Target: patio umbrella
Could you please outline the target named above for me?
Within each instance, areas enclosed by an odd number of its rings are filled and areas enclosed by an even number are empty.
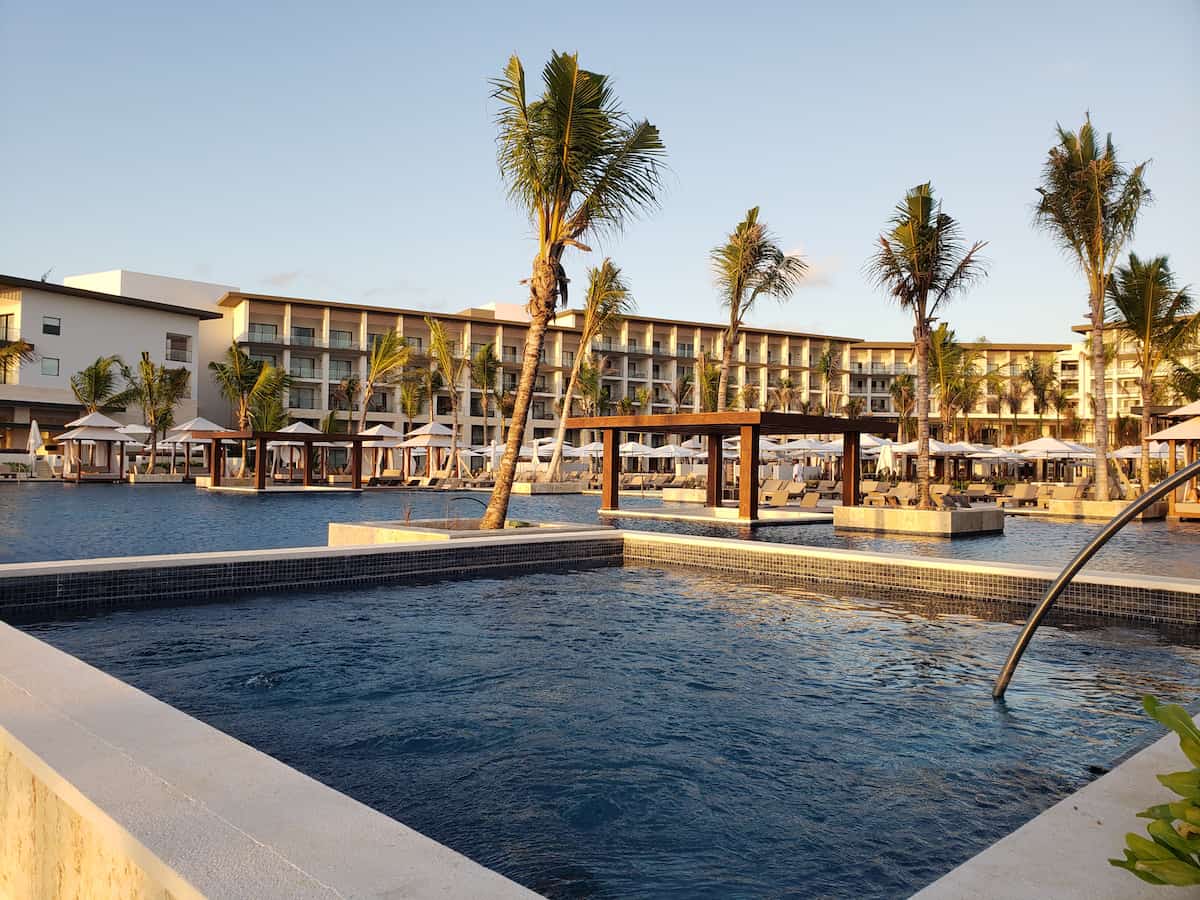
[[[1151,435],[1151,439],[1160,441],[1173,440],[1200,440],[1200,416],[1177,424]]]
[[[67,428],[93,427],[106,428],[118,430],[122,427],[120,423],[98,412],[93,412],[67,423]]]
[[[30,459],[30,470],[32,475],[36,464],[36,458],[38,451],[44,449],[44,440],[42,439],[41,432],[36,419],[31,419],[29,425],[29,433],[27,443],[27,449]]]
[[[895,471],[896,466],[896,462],[893,444],[890,441],[879,447],[876,465],[877,470]]]
[[[671,444],[666,444],[662,446],[654,449],[647,455],[651,458],[657,458],[683,460],[692,460],[697,458],[702,455],[697,451],[679,445]]]
[[[422,426],[409,432],[405,437],[410,439],[417,436],[425,435],[449,437],[453,433],[450,428],[438,422],[433,422]]]
[[[688,449],[696,450],[700,450],[704,449],[704,445],[699,437],[695,436],[682,443],[682,446]]]
[[[646,456],[650,454],[654,448],[639,442],[633,441],[622,443],[619,447],[619,454],[625,456]]]
[[[1051,437],[1041,437],[1016,445],[1013,449],[1030,459],[1076,458],[1088,455],[1092,452],[1081,445]]]
[[[1167,418],[1174,418],[1185,419],[1195,417],[1200,417],[1200,400],[1198,400],[1180,407],[1163,415]]]
[[[572,454],[577,457],[598,457],[602,456],[604,447],[603,443],[599,441],[594,441],[573,449]]]
[[[929,452],[931,456],[941,456],[950,455],[956,452],[953,448],[953,445],[929,438]],[[904,444],[894,445],[892,449],[896,455],[907,456],[913,456],[918,454],[918,442],[914,440]]]

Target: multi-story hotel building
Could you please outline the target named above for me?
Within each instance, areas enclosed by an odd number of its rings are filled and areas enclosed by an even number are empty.
[[[492,344],[500,364],[499,390],[515,391],[529,320],[520,304],[492,303],[452,314],[241,291],[227,286],[118,270],[68,279],[68,287],[9,279],[9,298],[15,286],[29,296],[86,299],[93,304],[73,313],[69,333],[88,340],[69,354],[52,356],[45,341],[36,349],[58,363],[57,387],[61,418],[73,409],[66,387],[69,376],[102,354],[116,353],[133,358],[145,348],[158,360],[184,353],[195,380],[199,415],[230,425],[230,407],[207,375],[207,365],[235,343],[253,357],[282,367],[292,378],[285,402],[290,418],[316,425],[334,410],[345,417],[348,401],[337,388],[348,378],[366,379],[371,345],[378,335],[394,328],[411,346],[411,373],[430,367],[428,315],[442,322],[463,356],[471,356],[484,344]],[[778,406],[780,386],[789,386],[791,409],[853,410],[894,421],[897,416],[891,389],[896,377],[912,370],[912,343],[863,341],[852,337],[744,327],[732,352],[731,397],[760,406]],[[968,415],[973,439],[996,443],[1013,438],[1012,385],[1023,395],[1015,413],[1017,437],[1024,439],[1063,426],[1064,436],[1087,440],[1092,436],[1087,326],[1076,326],[1079,343],[969,343],[979,371],[992,374]],[[632,315],[585,350],[601,367],[608,401],[614,408],[625,399],[652,413],[699,410],[703,399],[696,383],[701,357],[719,364],[725,328],[720,324]],[[565,309],[548,328],[529,423],[533,438],[554,432],[570,372],[580,349],[581,312]],[[1114,419],[1141,411],[1132,344],[1112,338],[1115,348],[1105,383]],[[481,391],[465,371],[458,390],[462,434],[476,446],[499,437],[499,416],[492,401],[485,422]],[[1021,373],[1031,356],[1048,364],[1069,404],[1039,414]],[[365,417],[368,425],[383,423],[399,429],[411,424],[401,408],[398,384],[377,385]],[[0,383],[0,423],[7,414],[9,446],[24,446],[16,420],[13,388]],[[448,386],[435,393],[432,418],[447,424],[452,420]],[[28,407],[37,378],[21,376],[23,402]],[[423,397],[416,423],[430,419],[429,399]],[[679,397],[678,383],[686,376],[694,382],[690,392]],[[188,337],[172,350],[170,334]],[[937,435],[938,397],[931,402]]]

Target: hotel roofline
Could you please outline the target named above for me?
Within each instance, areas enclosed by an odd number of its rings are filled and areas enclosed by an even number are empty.
[[[1069,350],[1072,345],[1063,343],[1014,343],[998,341],[994,342],[963,342],[959,345],[968,349],[983,350],[1047,352],[1057,352]],[[855,349],[911,349],[913,345],[911,341],[863,341],[855,344]]]
[[[221,319],[221,313],[156,301],[78,288],[60,284],[0,274],[0,284],[23,289],[38,290],[74,297],[185,315],[204,320]]]

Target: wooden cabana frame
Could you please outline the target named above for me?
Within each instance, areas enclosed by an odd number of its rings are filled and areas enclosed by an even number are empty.
[[[211,487],[220,487],[224,465],[224,440],[246,441],[254,445],[256,456],[253,487],[257,490],[267,490],[267,467],[265,463],[268,443],[275,441],[301,445],[303,473],[303,486],[313,487],[312,470],[312,450],[315,445],[350,444],[351,480],[351,489],[360,490],[362,485],[362,443],[375,439],[368,435],[335,433],[271,432],[212,431],[202,433],[211,444],[210,461]]]
[[[568,417],[565,428],[600,431],[603,445],[601,510],[619,509],[619,432],[701,435],[706,437],[708,468],[706,506],[717,507],[722,504],[723,488],[722,439],[739,435],[741,443],[739,458],[739,519],[753,520],[758,517],[758,469],[760,461],[759,438],[769,435],[842,435],[844,440],[843,454],[843,505],[858,505],[861,468],[859,450],[861,433],[895,435],[896,425],[878,419],[848,418],[755,410],[717,412],[585,417]]]

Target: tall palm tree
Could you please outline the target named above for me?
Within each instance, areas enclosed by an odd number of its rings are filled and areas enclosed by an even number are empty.
[[[490,409],[492,397],[500,371],[500,361],[496,354],[495,346],[491,341],[481,345],[470,359],[469,372],[471,383],[480,390],[480,401],[483,420],[484,443],[488,443],[488,433],[490,421]]]
[[[833,380],[839,378],[842,372],[840,364],[840,355],[831,342],[825,341],[821,352],[813,363],[811,369],[822,377],[822,402],[825,410],[831,409],[835,405],[832,389]]]
[[[1021,371],[1021,376],[1029,388],[1029,393],[1033,400],[1033,408],[1038,417],[1038,437],[1042,437],[1044,424],[1044,414],[1049,405],[1049,394],[1057,383],[1057,378],[1054,373],[1052,362],[1031,355],[1027,356]]]
[[[616,328],[624,317],[634,308],[635,302],[619,268],[607,257],[599,267],[591,267],[588,272],[588,286],[584,304],[579,345],[568,381],[563,401],[564,411],[559,420],[551,459],[543,478],[548,481],[559,480],[563,447],[566,431],[566,420],[570,412],[570,405],[575,394],[579,373],[585,357],[585,351],[597,337]]]
[[[750,410],[758,407],[759,393],[759,387],[755,384],[747,383],[740,388],[739,395],[740,403],[743,409]]]
[[[973,364],[968,349],[957,340],[956,333],[944,322],[930,332],[928,374],[931,392],[938,397],[939,415],[942,426],[942,440],[952,441],[952,424],[960,404],[959,394],[969,377],[968,368]]]
[[[781,377],[777,385],[772,390],[775,402],[782,411],[789,412],[796,398],[796,387],[790,378],[785,377]]]
[[[359,376],[351,374],[343,378],[329,390],[333,408],[331,412],[334,423],[338,421],[337,410],[343,403],[347,411],[346,428],[346,433],[350,432],[353,421],[353,408],[363,386]],[[341,428],[334,428],[340,432]],[[365,412],[365,400],[363,406]]]
[[[1026,394],[1026,389],[1023,383],[1014,379],[1009,382],[1007,388],[1001,395],[1002,402],[1008,406],[1012,417],[1011,430],[1009,440],[1010,445],[1016,445],[1018,434],[1018,417],[1023,405]]]
[[[423,404],[422,381],[420,377],[405,376],[401,379],[399,387],[399,406],[404,422],[404,433],[410,430],[419,414]]]
[[[101,356],[84,369],[70,377],[70,387],[75,398],[87,413],[100,412],[124,406],[129,400],[128,394],[119,388],[118,377],[124,364],[119,355]]]
[[[1055,411],[1055,437],[1062,440],[1062,415],[1073,401],[1069,394],[1063,390],[1062,385],[1057,383],[1047,391],[1046,404]]]
[[[130,403],[135,404],[141,409],[144,423],[149,429],[150,453],[147,466],[147,473],[153,473],[156,461],[158,438],[174,424],[174,410],[189,391],[190,371],[180,368],[168,368],[154,363],[148,352],[143,352],[136,366],[130,367],[121,363],[121,372],[126,384],[125,395]]]
[[[687,373],[678,375],[674,383],[667,386],[667,391],[671,398],[672,404],[672,412],[676,414],[680,412],[684,404],[688,402],[692,394],[694,386],[694,375]]]
[[[908,191],[903,202],[897,206],[889,231],[880,235],[878,249],[867,267],[875,282],[915,317],[913,331],[917,365],[916,404],[919,508],[931,508],[929,466],[929,345],[932,322],[943,303],[966,290],[986,273],[979,254],[985,243],[964,244],[959,224],[935,201],[931,184],[927,182]]]
[[[543,71],[543,96],[532,100],[527,97],[524,68],[514,54],[501,77],[495,81],[493,97],[502,103],[497,119],[499,168],[511,198],[533,223],[538,243],[528,284],[530,318],[510,429],[492,495],[479,527],[486,529],[503,529],[546,332],[560,299],[567,304],[567,279],[561,260],[567,246],[588,252],[585,239],[600,231],[619,232],[629,219],[657,205],[665,147],[656,128],[646,120],[634,121],[621,107],[606,76],[579,68],[577,55],[553,52]]]
[[[459,433],[461,393],[461,383],[470,361],[467,357],[456,354],[457,343],[440,320],[425,316],[425,322],[430,332],[430,355],[442,377],[449,393],[451,409],[451,450],[446,470],[452,465],[456,474],[461,474],[461,461],[459,445]]]
[[[893,405],[897,413],[898,419],[898,427],[897,442],[906,443],[915,403],[915,384],[912,375],[907,373],[902,373],[895,376],[889,390]]]
[[[807,269],[807,264],[797,255],[785,253],[776,243],[765,222],[759,222],[759,208],[755,206],[727,237],[724,243],[709,252],[716,285],[721,295],[721,303],[729,310],[729,323],[723,335],[723,346],[717,397],[717,410],[725,410],[733,354],[739,332],[746,316],[759,296],[766,295],[784,301],[793,293]]]
[[[226,351],[223,360],[210,360],[208,367],[222,396],[231,404],[234,420],[239,431],[248,431],[251,425],[250,414],[252,402],[264,396],[280,396],[291,381],[284,371],[273,365],[253,360],[234,342]],[[247,441],[243,438],[241,460],[238,477],[244,477],[247,464]]]
[[[698,361],[696,371],[697,383],[700,394],[702,412],[714,411],[718,410],[721,371],[720,366],[701,352]]]
[[[1200,327],[1200,316],[1187,287],[1178,287],[1166,256],[1153,257],[1144,261],[1130,252],[1127,265],[1117,267],[1107,287],[1108,315],[1115,329],[1133,343],[1136,349],[1141,403],[1140,441],[1141,449],[1141,483],[1144,490],[1150,487],[1149,436],[1151,432],[1151,403],[1159,368],[1191,350]]]
[[[1142,204],[1150,200],[1150,192],[1143,179],[1146,162],[1128,169],[1118,161],[1110,133],[1101,145],[1088,115],[1077,133],[1057,126],[1057,143],[1051,147],[1043,168],[1035,222],[1050,233],[1083,272],[1087,281],[1091,338],[1090,355],[1093,381],[1098,387],[1095,393],[1096,495],[1099,500],[1111,497],[1109,465],[1108,405],[1105,390],[1104,325],[1107,284],[1123,248],[1132,236]]]
[[[1172,392],[1184,402],[1190,402],[1200,399],[1200,367],[1190,367],[1184,363],[1176,362],[1170,377],[1170,384]]]
[[[604,367],[603,362],[591,354],[585,354],[585,360],[580,369],[577,381],[577,389],[580,395],[583,407],[587,414],[595,416],[605,414],[607,405],[605,400],[607,387],[603,384],[602,374]]]
[[[409,361],[410,349],[408,342],[392,328],[374,338],[368,360],[367,377],[362,386],[362,403],[358,425],[358,433],[365,430],[369,403],[378,384],[390,384],[398,378]]]
[[[436,415],[436,398],[443,386],[443,379],[439,370],[435,366],[433,362],[421,369],[419,376],[423,394],[428,403],[428,423],[433,425]]]

